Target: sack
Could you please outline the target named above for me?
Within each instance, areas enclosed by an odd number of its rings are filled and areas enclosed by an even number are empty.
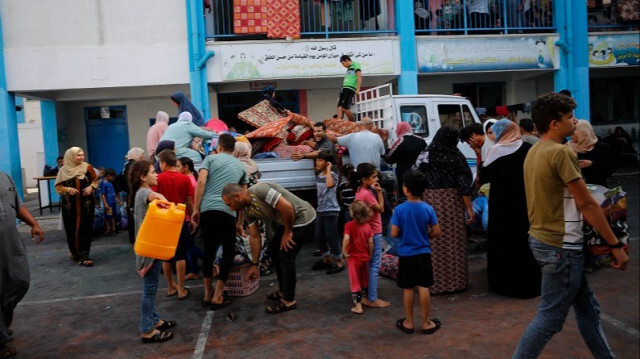
[[[612,230],[619,241],[625,243],[624,249],[628,254],[629,248],[629,236],[627,221],[627,210],[626,193],[619,187],[609,190],[601,186],[588,186],[596,200],[600,199],[601,206]],[[586,264],[597,268],[604,267],[609,267],[613,260],[613,256],[610,248],[607,243],[593,227],[585,220],[583,226],[583,230],[585,241],[585,248]]]

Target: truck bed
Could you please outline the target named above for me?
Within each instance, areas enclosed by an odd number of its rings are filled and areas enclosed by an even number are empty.
[[[314,161],[310,159],[304,159],[296,161],[289,159],[279,159],[262,159],[254,160],[258,166],[262,176],[259,182],[273,182],[289,190],[303,190],[316,189],[316,178],[314,170]]]

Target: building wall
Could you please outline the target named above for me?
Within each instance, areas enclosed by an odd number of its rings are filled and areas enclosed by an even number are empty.
[[[78,146],[86,150],[87,148],[86,127],[84,109],[86,107],[103,106],[126,106],[129,141],[130,147],[140,147],[146,151],[146,136],[149,126],[149,118],[155,118],[157,111],[166,111],[172,118],[178,115],[176,106],[175,108],[169,99],[144,99],[140,100],[104,101],[70,102],[62,103],[62,118],[58,117],[59,131],[63,135],[59,137],[61,154],[71,146]]]
[[[185,1],[163,0],[28,0],[0,1],[0,13],[9,15],[2,18],[3,26],[5,61],[9,91],[28,91],[170,84],[183,84],[189,82],[187,33]]]
[[[25,122],[18,125],[18,131],[20,151],[20,158],[23,177],[23,183],[25,187],[34,187],[37,185],[33,177],[41,176],[44,164],[44,148],[42,130],[40,105],[39,101],[24,100],[24,110]]]

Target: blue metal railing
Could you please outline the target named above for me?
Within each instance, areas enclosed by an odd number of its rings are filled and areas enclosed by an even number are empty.
[[[383,0],[355,1],[311,0],[299,0],[300,18],[300,33],[302,38],[326,38],[349,35],[349,34],[362,35],[392,34],[396,32],[392,22],[393,9],[387,9],[387,1]],[[211,3],[211,12],[205,11],[207,38],[217,40],[233,40],[262,39],[266,38],[266,34],[234,34],[234,15],[233,0],[216,0]]]
[[[505,33],[554,32],[555,28],[553,20],[553,1],[529,0],[524,2],[519,0],[417,0],[414,6],[414,17],[417,34],[454,34]]]
[[[637,30],[640,26],[640,22],[638,19],[637,9],[627,8],[626,2],[618,0],[613,0],[608,4],[603,4],[603,1],[587,0],[587,18],[589,31],[626,31]]]

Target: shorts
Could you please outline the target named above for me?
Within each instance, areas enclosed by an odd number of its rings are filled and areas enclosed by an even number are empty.
[[[346,110],[350,109],[351,103],[352,103],[355,92],[353,89],[347,88],[342,88],[340,94],[338,103],[338,107],[341,107]]]
[[[404,289],[410,289],[418,286],[426,288],[431,287],[434,283],[431,255],[428,253],[411,256],[399,256],[397,286]]]
[[[180,235],[176,250],[174,257],[168,261],[173,262],[180,260],[186,260],[187,254],[187,246],[189,239],[190,231],[190,227],[189,222],[184,222]]]

